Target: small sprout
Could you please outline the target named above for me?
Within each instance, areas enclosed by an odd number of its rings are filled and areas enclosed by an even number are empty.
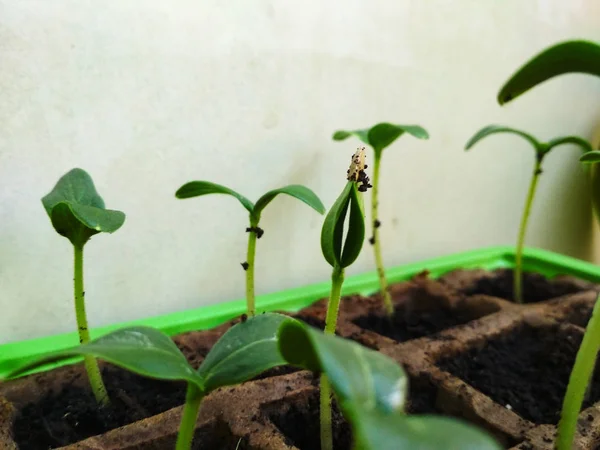
[[[575,136],[569,136],[556,138],[546,143],[540,142],[531,135],[522,131],[505,126],[489,125],[478,131],[466,144],[465,150],[469,150],[478,142],[488,136],[499,133],[510,133],[521,137],[530,143],[534,149],[535,153],[535,164],[520,224],[515,255],[515,266],[513,280],[513,296],[516,303],[523,303],[522,284],[522,257],[528,220],[539,177],[542,172],[542,162],[547,154],[555,147],[565,144],[575,144],[585,151],[592,149],[588,141]]]
[[[185,184],[178,189],[175,195],[180,199],[186,199],[211,194],[225,194],[235,197],[249,213],[249,225],[246,229],[248,236],[247,261],[241,264],[246,274],[246,291],[247,313],[250,317],[255,315],[255,300],[254,277],[256,241],[263,236],[264,230],[258,226],[262,212],[271,201],[279,194],[286,194],[303,202],[321,214],[325,214],[325,209],[321,201],[313,191],[303,185],[290,185],[267,192],[254,204],[244,196],[224,186],[205,181],[193,181]]]
[[[7,379],[17,377],[32,369],[76,356],[95,357],[145,377],[170,381],[187,381],[186,402],[183,411],[175,450],[189,450],[193,440],[196,422],[203,398],[211,392],[221,387],[239,384],[253,378],[264,371],[286,363],[279,350],[278,331],[282,324],[293,319],[281,314],[269,313],[251,318],[230,328],[215,344],[197,370],[193,368],[170,337],[151,327],[139,326],[124,328],[107,334],[86,344],[62,351],[52,353],[45,357],[17,368],[8,375]]]
[[[125,220],[125,215],[122,211],[106,210],[102,197],[97,193],[92,179],[88,173],[76,167],[61,177],[51,192],[42,198],[42,203],[57,233],[67,238],[72,243],[74,251],[74,298],[76,318],[79,337],[79,342],[83,344],[89,342],[90,336],[85,306],[85,296],[83,276],[83,248],[92,236],[101,232],[113,233],[121,227]],[[87,356],[84,361],[89,381],[96,400],[100,403],[107,404],[109,400],[98,365],[93,357]]]
[[[380,285],[380,291],[387,314],[391,317],[394,311],[384,268],[378,228],[381,224],[378,219],[378,192],[380,163],[383,150],[405,133],[409,134],[418,139],[428,139],[429,135],[425,129],[416,125],[396,125],[388,123],[379,123],[371,128],[351,131],[341,130],[334,133],[333,140],[341,141],[354,136],[374,149],[374,162],[373,185],[371,185],[368,177],[363,172],[368,167],[365,161],[365,147],[360,148],[352,157],[352,164],[348,172],[348,178],[362,183],[358,188],[359,192],[365,192],[368,188],[372,188],[371,219],[373,226],[373,236],[368,240],[373,247],[375,259]]]

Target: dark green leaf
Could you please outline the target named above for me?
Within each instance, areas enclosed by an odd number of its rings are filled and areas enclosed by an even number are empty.
[[[266,206],[279,194],[287,194],[305,203],[319,213],[324,215],[325,208],[318,196],[313,191],[306,187],[301,185],[290,185],[270,191],[263,195],[256,203],[254,207],[254,214],[259,217]]]
[[[242,195],[224,186],[210,182],[204,181],[193,181],[185,184],[178,189],[175,195],[179,199],[186,199],[211,194],[226,194],[235,197],[244,207],[250,214],[253,214],[254,206],[252,202]]]
[[[387,123],[379,123],[371,128],[368,133],[368,139],[370,144],[376,153],[380,154],[383,150],[406,132],[416,138],[421,139],[428,139],[429,135],[425,129],[417,125],[399,125]]]
[[[340,130],[335,132],[332,136],[333,140],[340,141],[347,139],[348,137],[355,136],[365,144],[370,145],[369,139],[368,137],[369,129],[363,129],[359,130],[349,131],[344,130]]]
[[[538,85],[554,77],[569,73],[578,73],[600,76],[600,45],[589,41],[579,40],[573,40],[559,43],[546,49],[531,59],[514,73],[501,89],[497,96],[498,103],[502,105],[514,99]]]
[[[587,163],[595,163],[600,162],[600,151],[596,150],[594,150],[586,153],[581,156],[579,160],[582,162]]]
[[[61,177],[51,192],[42,198],[43,205],[56,231],[61,235],[68,238],[75,245],[83,245],[92,236],[101,232],[111,233],[119,229],[125,221],[125,213],[118,211],[105,209],[104,201],[97,192],[92,179],[83,169],[75,168]]]
[[[340,402],[350,409],[372,411],[376,409],[387,412],[402,411],[407,393],[407,378],[401,367],[394,361],[381,353],[367,348],[355,342],[332,335],[328,335],[319,330],[307,326],[297,321],[283,323],[279,331],[279,346],[281,353],[288,363],[316,372],[325,372]]]
[[[136,326],[121,329],[110,333],[80,346],[54,353],[18,368],[9,373],[7,378],[13,378],[30,370],[44,365],[50,362],[63,360],[76,356],[90,355],[146,377],[168,380],[178,380],[192,382],[202,389],[202,379],[194,370],[169,336],[151,327]]]
[[[554,148],[560,145],[567,144],[573,144],[579,146],[583,152],[589,152],[593,150],[591,144],[586,140],[576,136],[568,136],[556,138],[552,140],[547,143],[547,152]]]
[[[490,135],[500,133],[510,133],[515,134],[525,139],[532,144],[536,152],[543,151],[544,145],[528,133],[512,128],[504,126],[496,125],[490,125],[483,128],[476,133],[467,143],[464,150],[468,150],[474,146],[478,142],[484,138]]]
[[[355,450],[499,450],[503,448],[491,435],[475,426],[454,418],[438,416],[407,416],[400,414],[391,414],[376,410],[363,410],[343,404],[342,408],[352,425],[355,444]]]
[[[342,257],[342,247],[344,223],[350,200],[355,183],[349,180],[346,184],[342,192],[328,212],[324,221],[321,233],[321,248],[325,259],[332,267],[336,266],[340,266]]]
[[[349,266],[358,258],[364,242],[365,232],[364,213],[361,200],[357,189],[357,185],[353,182],[353,188],[351,189],[349,211],[348,231],[345,240],[339,267],[344,268]]]
[[[285,322],[295,321],[288,316],[272,313],[255,316],[235,325],[226,332],[213,347],[198,370],[199,375],[203,378],[206,393],[223,386],[232,385],[251,379],[264,371],[276,366],[283,365],[285,361],[278,350],[278,328]]]

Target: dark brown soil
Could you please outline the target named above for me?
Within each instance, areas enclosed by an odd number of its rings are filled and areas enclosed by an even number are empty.
[[[14,438],[20,449],[43,450],[64,446],[156,414],[185,403],[185,383],[160,381],[142,377],[115,367],[108,366],[103,369],[103,378],[111,400],[110,407],[99,408],[91,391],[87,388],[70,385],[65,387],[61,392],[48,394],[37,403],[27,405],[20,410],[13,427]]]
[[[280,430],[285,436],[287,445],[294,446],[302,450],[321,450],[320,439],[319,391],[315,390],[301,399],[283,404],[267,413],[269,418]],[[332,425],[334,446],[334,450],[351,450],[351,430],[350,426],[343,417],[337,406],[335,401],[332,401]]]
[[[570,308],[565,320],[581,327],[586,328],[592,314],[592,306],[587,304],[575,304]]]
[[[504,406],[509,405],[520,416],[537,424],[554,424],[558,422],[563,399],[582,335],[576,329],[562,330],[555,326],[539,328],[523,325],[506,335],[491,339],[481,348],[477,348],[437,362],[439,367],[462,379],[494,400]],[[600,399],[600,377],[596,372],[589,398],[584,404],[585,407]]]
[[[404,307],[397,307],[391,320],[385,314],[379,313],[373,313],[367,316],[355,320],[354,323],[362,328],[367,329],[400,342],[432,335],[446,329],[466,323],[477,318],[471,311],[459,308],[452,309],[447,307],[432,308],[427,310],[414,311]]]
[[[429,381],[424,379],[412,379],[411,377],[409,384],[409,396],[406,408],[406,412],[413,415],[426,414],[441,414],[441,411],[435,406],[437,394],[437,390],[433,384]]]
[[[523,273],[523,303],[535,303],[582,291],[580,288],[571,283],[558,281],[552,282],[542,275],[537,273],[529,272]],[[494,271],[495,276],[480,278],[474,287],[464,292],[465,294],[470,295],[482,294],[502,298],[514,302],[513,289],[514,272],[511,268]]]

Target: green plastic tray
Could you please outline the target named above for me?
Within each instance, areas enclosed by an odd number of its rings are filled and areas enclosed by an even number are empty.
[[[245,300],[243,299],[180,312],[102,327],[91,330],[92,338],[96,337],[124,326],[137,325],[153,326],[170,335],[196,330],[210,329],[244,313],[245,309]],[[514,267],[514,247],[503,246],[480,249],[446,256],[391,268],[386,271],[390,283],[405,281],[426,268],[434,278],[457,268],[481,268],[489,270]],[[600,266],[545,250],[528,248],[524,252],[523,263],[525,271],[533,271],[549,277],[561,274],[570,275],[593,282],[600,282]],[[78,334],[75,332],[0,345],[0,378],[15,367],[30,359],[39,357],[48,353],[77,345],[78,341]],[[257,297],[257,312],[276,310],[295,312],[329,295],[330,282],[320,283]],[[355,294],[370,295],[380,289],[375,271],[364,274],[348,277],[343,286],[343,295]],[[67,362],[45,366],[43,370],[78,361],[74,359]]]

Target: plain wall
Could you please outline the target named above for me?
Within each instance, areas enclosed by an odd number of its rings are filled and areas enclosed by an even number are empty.
[[[55,233],[40,201],[66,171],[79,166],[91,174],[108,207],[126,212],[126,224],[113,235],[96,235],[85,248],[85,283],[90,326],[95,326],[193,308],[243,297],[247,214],[233,198],[218,196],[181,201],[174,198],[175,189],[189,180],[204,179],[228,185],[255,200],[266,190],[297,182],[311,187],[329,208],[342,189],[348,161],[358,141],[332,142],[335,129],[367,127],[381,121],[422,124],[432,136],[424,142],[405,136],[384,152],[381,178],[381,216],[385,263],[391,266],[478,247],[514,243],[534,156],[526,141],[507,135],[489,138],[467,154],[463,146],[475,131],[492,122],[525,129],[543,140],[567,133],[590,137],[599,119],[600,80],[578,74],[556,78],[503,108],[496,103],[497,90],[514,70],[544,47],[566,38],[600,39],[600,3],[596,0],[414,1],[338,0],[277,1],[107,0],[0,0],[0,284],[1,288],[0,343],[75,330],[72,294],[72,249],[68,241]],[[256,281],[258,295],[329,279],[330,269],[321,255],[319,238],[323,217],[291,198],[277,198],[263,214],[264,237],[258,241]],[[588,260],[592,254],[592,223],[586,179],[574,147],[564,147],[547,157],[526,243]],[[351,274],[373,270],[372,250],[366,242],[362,256],[347,272]]]

